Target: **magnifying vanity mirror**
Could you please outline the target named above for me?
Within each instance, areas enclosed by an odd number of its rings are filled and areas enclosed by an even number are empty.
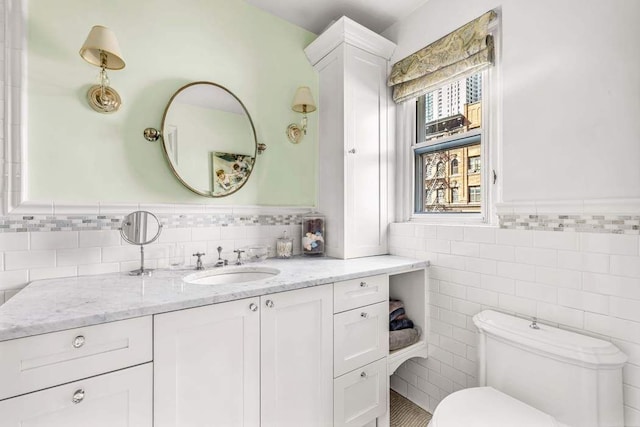
[[[147,140],[154,141],[162,137],[164,154],[172,171],[181,183],[194,193],[209,197],[223,197],[238,191],[247,181],[255,165],[256,155],[261,153],[267,147],[263,144],[258,144],[255,129],[249,113],[242,102],[230,91],[222,86],[211,82],[200,81],[185,85],[172,96],[164,112],[161,131],[151,128],[145,129],[144,135]]]
[[[138,276],[143,275],[149,275],[152,270],[144,268],[144,246],[157,240],[161,233],[162,227],[157,217],[153,214],[147,211],[135,211],[124,217],[120,230],[120,234],[124,240],[131,244],[140,246],[141,264],[139,269],[131,271],[129,274]]]

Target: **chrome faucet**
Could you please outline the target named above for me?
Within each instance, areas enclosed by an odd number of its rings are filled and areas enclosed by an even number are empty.
[[[228,260],[224,259],[221,258],[222,249],[224,249],[220,246],[217,247],[218,255],[218,259],[214,265],[214,267],[222,267],[228,265]]]
[[[237,265],[241,265],[243,264],[241,256],[242,256],[242,253],[246,252],[243,250],[234,250],[234,253],[237,253],[237,259],[235,263]]]
[[[198,270],[204,270],[204,268],[201,257],[207,254],[198,252],[192,255],[196,257],[197,257],[196,265],[195,269]]]

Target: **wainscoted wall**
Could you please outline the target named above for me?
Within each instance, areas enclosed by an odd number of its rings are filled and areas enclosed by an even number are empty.
[[[611,341],[629,356],[629,361],[624,370],[625,417],[627,426],[640,426],[640,238],[637,229],[624,232],[588,232],[509,229],[486,226],[441,226],[412,223],[397,223],[390,226],[390,253],[430,260],[429,276],[430,324],[428,335],[430,356],[427,360],[415,358],[403,364],[391,378],[391,387],[431,412],[450,392],[477,385],[476,331],[471,317],[484,309],[494,309],[526,317],[537,316],[541,322]]]
[[[140,257],[139,248],[123,241],[118,230],[123,215],[70,215],[58,216],[0,217],[0,305],[11,298],[30,281],[51,278],[80,276],[116,272],[126,272],[138,268]],[[294,254],[300,254],[300,217],[296,214],[269,214],[241,215],[228,213],[211,215],[177,214],[158,214],[164,226],[158,241],[145,247],[145,265],[152,268],[168,267],[168,258],[176,244],[184,245],[186,265],[195,265],[195,260],[191,255],[198,251],[206,253],[203,258],[205,264],[212,263],[217,259],[217,246],[223,246],[222,257],[231,261],[237,257],[232,251],[249,245],[260,244],[270,246],[270,256],[275,256],[275,240],[286,231],[288,237],[294,238]]]

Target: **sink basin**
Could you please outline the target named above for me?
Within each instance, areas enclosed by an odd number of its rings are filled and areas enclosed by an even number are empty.
[[[208,285],[218,285],[240,283],[255,281],[270,278],[280,273],[279,269],[267,268],[258,268],[252,267],[240,268],[226,267],[222,270],[210,270],[193,273],[184,277],[183,281],[191,284]]]

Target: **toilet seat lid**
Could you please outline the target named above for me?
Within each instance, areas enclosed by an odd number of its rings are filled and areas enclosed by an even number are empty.
[[[457,426],[474,427],[561,427],[562,425],[553,417],[491,387],[476,387],[455,392],[442,400],[434,412],[430,427],[453,427]]]

